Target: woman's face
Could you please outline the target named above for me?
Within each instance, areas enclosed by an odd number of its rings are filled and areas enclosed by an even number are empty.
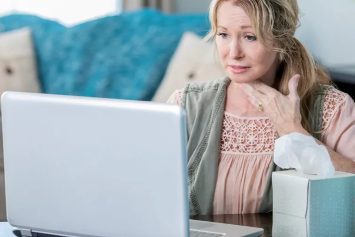
[[[266,49],[257,39],[249,17],[246,14],[243,9],[232,4],[233,1],[223,1],[220,5],[217,12],[217,27],[216,44],[221,63],[227,75],[233,82],[240,83],[245,83],[252,82],[258,79],[269,85],[273,84],[278,66],[277,58],[277,53]]]

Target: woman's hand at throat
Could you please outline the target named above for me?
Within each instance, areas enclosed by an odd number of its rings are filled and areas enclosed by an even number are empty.
[[[294,132],[298,132],[306,135],[310,134],[302,127],[301,122],[302,118],[300,112],[300,99],[297,92],[298,82],[300,78],[300,75],[296,74],[290,80],[288,84],[289,90],[290,93],[286,96],[281,93],[275,89],[259,81],[257,81],[250,83],[244,83],[240,84],[241,87],[245,92],[250,103],[254,106],[260,111],[263,111],[273,123],[277,132],[281,136],[286,135]]]

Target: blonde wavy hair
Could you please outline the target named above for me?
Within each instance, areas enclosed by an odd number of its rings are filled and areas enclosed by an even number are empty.
[[[242,8],[249,17],[253,25],[255,32],[257,38],[263,46],[271,50],[278,52],[280,65],[274,87],[285,95],[289,95],[288,83],[292,76],[299,73],[301,77],[298,86],[298,94],[300,98],[300,107],[302,119],[302,126],[309,132],[313,132],[307,118],[309,115],[315,100],[315,93],[319,88],[320,85],[324,85],[331,84],[331,80],[328,74],[323,68],[316,64],[313,58],[307,49],[303,46],[301,42],[294,37],[296,30],[299,25],[299,10],[297,0],[212,0],[210,6],[209,17],[211,28],[205,39],[210,40],[214,39],[217,33],[217,14],[218,8],[223,1],[233,1],[235,5]],[[272,47],[268,43],[270,39],[274,43]]]

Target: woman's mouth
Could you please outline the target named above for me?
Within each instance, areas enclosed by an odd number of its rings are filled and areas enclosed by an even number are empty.
[[[237,74],[241,74],[247,72],[250,68],[251,67],[243,66],[238,66],[232,65],[228,65],[228,68],[232,73]]]

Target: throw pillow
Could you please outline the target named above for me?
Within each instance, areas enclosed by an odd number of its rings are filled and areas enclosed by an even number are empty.
[[[215,50],[215,47],[213,43],[205,42],[202,38],[191,32],[186,32],[183,36],[175,53],[169,64],[164,78],[152,100],[156,102],[166,102],[173,92],[177,89],[181,89],[187,84],[193,82],[203,82],[217,79],[226,76],[218,61],[218,56]]]

